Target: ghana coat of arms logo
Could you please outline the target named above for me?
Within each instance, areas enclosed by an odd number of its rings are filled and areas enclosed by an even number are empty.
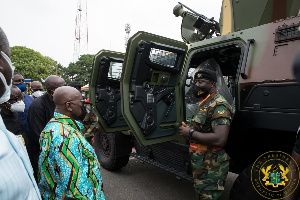
[[[267,199],[278,200],[283,199],[289,196],[294,192],[297,187],[299,183],[299,169],[297,164],[293,158],[288,154],[284,152],[276,151],[271,151],[265,153],[258,157],[252,166],[251,171],[251,181],[252,185],[257,193]]]
[[[265,186],[270,186],[275,187],[273,188],[280,186],[278,185],[283,185],[283,186],[287,185],[284,183],[287,182],[289,180],[286,175],[289,171],[289,169],[287,166],[286,169],[283,165],[279,164],[277,165],[279,166],[273,166],[272,164],[264,168],[262,166],[261,170],[264,175],[264,178],[261,180],[265,182]]]

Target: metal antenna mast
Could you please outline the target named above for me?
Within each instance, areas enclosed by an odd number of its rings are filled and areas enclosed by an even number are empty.
[[[87,11],[87,0],[77,0],[77,11],[76,18],[75,23],[76,21],[75,30],[74,48],[73,61],[74,62],[75,62],[79,59],[80,55],[87,54],[88,52],[88,30]]]
[[[128,23],[126,23],[125,26],[125,33],[126,31],[125,38],[125,52],[126,50],[128,41],[130,32],[131,30],[131,25]]]

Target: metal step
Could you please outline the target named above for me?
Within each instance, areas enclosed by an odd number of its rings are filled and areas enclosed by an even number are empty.
[[[140,160],[140,161],[148,163],[154,166],[169,172],[174,174],[175,176],[176,174],[176,178],[181,179],[185,179],[189,181],[193,182],[194,180],[192,176],[188,174],[171,167],[167,166],[147,157],[140,155],[136,153],[131,153],[130,156],[131,156]]]

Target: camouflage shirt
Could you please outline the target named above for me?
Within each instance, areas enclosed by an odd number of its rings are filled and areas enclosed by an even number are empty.
[[[225,180],[227,176],[229,167],[229,160],[230,158],[227,154],[224,149],[222,149],[214,152],[210,146],[207,152],[203,152],[194,150],[190,148],[189,150],[191,158],[191,164],[194,181],[195,192],[199,195],[199,199],[219,199],[222,194],[224,190]],[[200,101],[195,114],[192,119],[190,125],[195,129],[193,130],[208,134],[213,132],[212,127],[219,125],[230,125],[232,117],[233,112],[231,107],[229,103],[225,99],[225,98],[216,91],[202,101]],[[200,143],[195,140],[191,138],[190,143]]]
[[[91,144],[92,144],[92,140],[95,134],[99,129],[100,126],[99,123],[97,115],[95,113],[94,109],[90,104],[86,104],[86,108],[88,112],[83,121],[82,122],[84,128],[81,130],[83,135],[87,141]]]
[[[204,133],[209,133],[213,132],[212,128],[215,126],[220,125],[230,125],[231,123],[233,113],[232,108],[222,95],[220,95],[218,91],[217,91],[213,93],[204,101],[199,103],[198,108],[197,106],[196,112],[191,121],[190,127],[191,125],[195,131],[198,131]],[[193,143],[197,143],[196,141],[192,140]]]

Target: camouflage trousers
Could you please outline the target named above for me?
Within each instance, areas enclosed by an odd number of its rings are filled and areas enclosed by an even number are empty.
[[[229,160],[230,158],[224,149],[214,152],[210,150],[206,152],[195,151],[190,149],[191,162],[192,170],[194,181],[194,185],[196,193],[197,199],[208,199],[217,200],[222,196],[224,189],[225,180],[228,174],[229,166]]]

